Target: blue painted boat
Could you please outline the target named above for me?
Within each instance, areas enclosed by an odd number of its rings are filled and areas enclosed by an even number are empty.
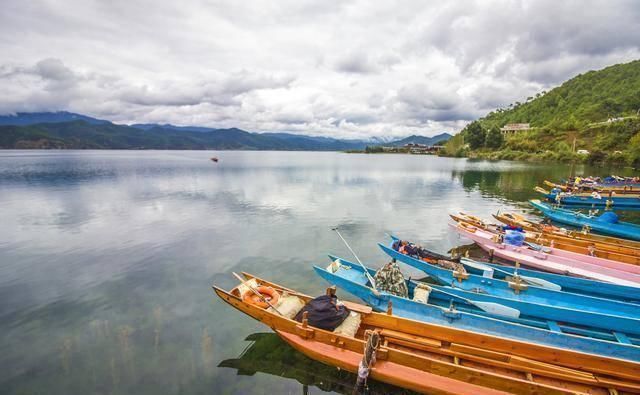
[[[524,315],[518,318],[492,317],[473,305],[455,297],[446,295],[434,287],[428,297],[427,303],[412,300],[418,283],[408,280],[409,298],[400,297],[383,292],[377,292],[368,285],[368,280],[360,266],[344,262],[338,265],[332,263],[328,270],[314,265],[315,272],[328,282],[341,288],[366,302],[376,311],[386,311],[391,301],[394,315],[430,323],[449,326],[516,340],[522,340],[544,345],[640,362],[640,338],[622,335],[618,339],[612,334],[590,328],[570,327],[566,324],[553,321],[547,321]],[[370,275],[375,275],[374,271],[369,269]]]
[[[635,224],[623,222],[609,222],[612,212],[607,212],[599,217],[591,216],[565,209],[558,208],[554,208],[537,200],[530,200],[531,205],[542,212],[547,217],[554,221],[565,224],[571,225],[579,228],[587,226],[594,232],[640,241],[640,226]]]
[[[574,293],[601,298],[613,299],[631,303],[640,304],[640,291],[638,288],[602,282],[599,281],[544,272],[528,269],[518,268],[518,272],[521,276],[525,276],[539,278],[550,282],[559,285],[563,292]],[[516,271],[515,267],[483,262],[485,264],[490,266],[512,274]],[[494,277],[504,280],[504,275],[494,271]],[[469,271],[473,272],[473,268]]]
[[[596,308],[596,311],[625,311],[625,306],[632,305],[629,312],[640,317],[640,288],[620,285],[583,278],[562,275],[527,269],[519,268],[518,272],[520,276],[544,280],[558,286],[560,290],[555,290],[529,284],[526,290],[520,291],[520,297],[528,298],[537,303],[544,303],[549,300],[566,299],[570,306],[582,309]],[[513,280],[505,277],[514,275],[515,267],[485,262],[478,262],[495,269],[492,273],[469,266],[465,266],[468,276],[460,276],[451,270],[433,264],[401,253],[393,249],[393,243],[400,239],[390,234],[391,240],[390,245],[377,244],[388,256],[422,271],[430,277],[442,284],[451,284],[456,281],[456,286],[468,290],[481,289],[487,292],[506,297],[511,294],[517,294],[513,288]],[[426,252],[445,258],[437,258],[433,261],[440,259],[450,260],[450,258],[423,248]],[[614,303],[604,303],[610,301]]]
[[[419,260],[394,250],[379,243],[380,248],[390,257],[422,271],[437,283],[457,288],[466,292],[472,292],[490,296],[502,298],[524,303],[531,303],[541,305],[549,305],[565,309],[576,310],[598,314],[603,314],[640,319],[640,305],[616,300],[596,297],[544,288],[511,279],[507,280],[493,277],[497,272],[491,273],[492,277],[485,277],[486,273],[478,274],[474,273],[471,267],[465,267],[467,273],[462,273],[434,264]],[[565,320],[566,316],[554,319]],[[636,296],[640,290],[636,288],[635,292]],[[510,306],[510,303],[497,302]]]
[[[606,193],[601,193],[594,192],[591,194],[584,194],[586,193],[576,194],[566,193],[558,188],[553,188],[550,192],[544,189],[536,186],[535,191],[540,193],[550,202],[562,205],[594,206],[601,207],[630,208],[640,208],[640,196],[637,194],[620,194],[611,196]]]

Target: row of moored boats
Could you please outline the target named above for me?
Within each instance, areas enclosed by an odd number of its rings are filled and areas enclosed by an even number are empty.
[[[356,262],[330,255],[328,266],[313,266],[316,273],[332,285],[323,296],[315,298],[243,272],[240,285],[228,291],[214,287],[216,294],[229,304],[271,327],[284,341],[313,359],[357,373],[359,386],[369,377],[412,390],[429,393],[472,394],[516,393],[521,394],[609,394],[640,393],[640,226],[620,222],[607,211],[601,216],[581,214],[535,200],[530,203],[548,219],[538,223],[516,213],[505,212],[494,215],[495,223],[464,213],[453,214],[451,228],[487,252],[488,258],[482,262],[460,254],[444,255],[395,236],[377,246],[392,260],[377,271],[367,267],[355,256]],[[338,301],[336,287],[362,300],[365,304]],[[427,277],[419,281],[402,275],[404,266],[421,271]],[[560,226],[572,225],[573,231]]]

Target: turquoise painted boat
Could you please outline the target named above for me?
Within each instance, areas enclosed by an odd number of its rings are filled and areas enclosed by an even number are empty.
[[[548,191],[540,189],[539,191],[548,201],[564,205],[594,206],[599,207],[607,207],[623,209],[634,208],[640,208],[640,198],[637,196],[627,196],[623,195],[615,196],[608,196],[606,195],[597,197],[593,196],[564,194],[563,192],[556,190]]]
[[[377,244],[390,257],[422,271],[439,283],[448,285],[455,282],[457,287],[468,290],[480,290],[500,296],[514,295],[519,298],[528,298],[537,303],[546,303],[561,300],[566,301],[566,306],[589,310],[622,312],[628,309],[631,314],[640,316],[640,288],[614,284],[584,278],[567,276],[520,268],[518,274],[525,277],[544,280],[535,284],[524,282],[528,287],[517,294],[513,288],[513,279],[507,277],[514,276],[515,267],[485,262],[477,262],[494,269],[492,272],[469,265],[465,266],[468,276],[457,276],[453,271],[401,253],[393,249],[393,243],[399,239],[392,235],[389,245]],[[438,256],[434,260],[442,259],[449,260],[450,258],[423,248],[431,256]],[[552,284],[553,288],[544,288],[545,282]]]
[[[314,266],[315,272],[328,282],[341,288],[368,303],[375,311],[386,311],[390,301],[394,315],[436,324],[449,326],[516,340],[522,340],[544,345],[640,362],[640,339],[636,336],[625,336],[622,343],[616,336],[606,340],[597,336],[606,332],[594,328],[574,327],[565,323],[551,322],[524,314],[517,318],[491,316],[473,304],[456,295],[447,295],[443,293],[444,288],[433,286],[426,302],[413,300],[416,296],[415,289],[423,286],[414,281],[407,281],[409,292],[409,298],[400,297],[383,292],[378,292],[371,288],[363,268],[347,261],[339,261],[339,265],[332,262],[327,269]],[[371,276],[376,274],[373,270],[368,269]]]
[[[528,269],[519,268],[517,271],[522,276],[537,278],[559,285],[562,291],[601,298],[618,300],[630,303],[640,304],[640,291],[638,288],[597,281],[584,278],[574,277],[539,271]],[[513,275],[516,270],[515,267],[482,262],[487,265]],[[505,280],[504,274],[494,271],[494,277]],[[483,274],[483,271],[470,269],[471,272]]]
[[[530,200],[531,205],[542,212],[547,217],[554,221],[565,224],[581,228],[587,226],[593,232],[640,241],[640,226],[635,224],[623,222],[609,222],[610,212],[605,213],[599,217],[591,216],[565,209],[558,208],[554,208],[537,200]]]
[[[617,300],[585,295],[541,287],[531,283],[521,277],[527,274],[519,272],[521,281],[516,281],[511,277],[505,280],[505,275],[496,271],[489,273],[485,271],[478,273],[478,269],[474,269],[474,265],[465,265],[466,273],[460,273],[435,263],[429,263],[398,252],[389,246],[379,244],[380,248],[390,257],[415,268],[425,273],[437,284],[451,286],[466,291],[529,303],[548,305],[569,309],[595,313],[613,315],[640,319],[640,305]],[[635,289],[633,294],[640,295],[640,289]],[[601,283],[593,282],[592,286],[596,287]],[[502,274],[501,278],[496,278],[496,274]],[[496,264],[496,269],[503,269]],[[494,267],[479,263],[490,267]]]

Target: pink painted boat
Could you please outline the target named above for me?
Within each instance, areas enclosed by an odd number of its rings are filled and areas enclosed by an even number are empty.
[[[593,264],[613,269],[636,274],[640,274],[640,265],[636,265],[589,255],[574,252],[557,248],[553,248],[548,246],[544,246],[542,251],[551,255],[569,259],[576,260]]]
[[[470,225],[451,225],[460,234],[472,240],[484,250],[491,252],[496,256],[511,261],[550,272],[594,279],[601,281],[640,288],[640,274],[612,267],[611,264],[634,266],[606,260],[608,265],[597,264],[592,260],[587,260],[582,258],[595,258],[579,254],[571,254],[581,259],[576,259],[558,254],[555,249],[550,253],[535,250],[524,245],[519,247],[497,242],[494,234]]]

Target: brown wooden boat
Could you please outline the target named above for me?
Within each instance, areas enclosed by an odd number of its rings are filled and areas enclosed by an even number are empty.
[[[640,265],[640,249],[627,248],[621,246],[568,237],[563,235],[546,232],[539,232],[532,230],[526,230],[526,241],[549,247],[557,248],[575,253],[587,255],[591,253],[597,257],[635,265]],[[485,230],[493,231],[497,231],[500,225],[490,224],[486,223],[477,217],[463,213],[458,215],[450,214],[451,218],[458,222],[466,223]]]
[[[525,230],[544,233],[546,237],[560,238],[566,240],[565,242],[572,243],[578,240],[585,242],[595,243],[597,249],[606,249],[610,251],[628,255],[637,255],[640,250],[640,242],[608,236],[598,235],[587,232],[575,230],[567,231],[555,226],[531,221],[523,216],[516,213],[505,213],[494,214],[493,217],[501,222],[512,226],[521,227]]]
[[[622,194],[624,195],[629,194],[631,195],[640,193],[640,188],[635,187],[627,185],[628,186],[606,186],[600,185],[596,186],[582,185],[578,186],[565,184],[557,184],[544,179],[544,184],[550,187],[559,189],[566,192],[569,191],[587,191],[591,192],[593,191],[597,191],[601,193],[615,192],[617,194]]]
[[[239,289],[250,281],[257,285],[271,287],[282,294],[299,298],[306,303],[311,297],[244,273],[245,282],[229,292],[213,286],[215,293],[228,304],[270,327],[285,341],[306,355],[321,362],[357,373],[369,335],[375,331],[380,335],[382,345],[375,351],[376,361],[369,375],[374,379],[413,390],[433,394],[500,394],[504,393],[527,394],[613,394],[640,393],[640,364],[625,360],[604,357],[562,349],[558,349],[520,341],[515,341],[454,328],[410,320],[393,315],[391,306],[387,314],[373,312],[371,308],[356,303],[342,302],[352,311],[360,314],[360,323],[354,336],[339,334],[309,326],[305,320],[301,323],[280,315],[271,308],[265,309],[244,301]]]

